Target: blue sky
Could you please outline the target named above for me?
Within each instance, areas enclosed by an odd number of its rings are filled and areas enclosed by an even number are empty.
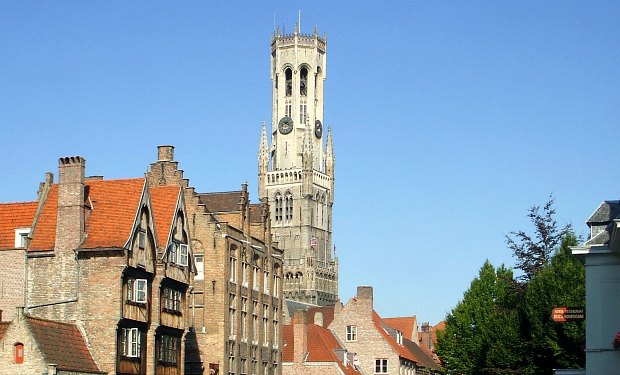
[[[275,24],[291,33],[301,10],[301,32],[311,33],[315,24],[328,36],[324,124],[332,126],[336,159],[334,238],[340,262],[340,295],[344,302],[354,295],[357,284],[374,286],[376,310],[383,316],[417,315],[420,321],[438,322],[455,306],[486,259],[511,266],[515,263],[504,242],[504,234],[517,229],[532,230],[526,217],[528,207],[544,203],[553,192],[560,224],[572,223],[579,234],[588,232],[584,222],[603,199],[619,199],[620,71],[620,2],[610,1],[541,1],[266,2],[150,2],[78,1],[46,2],[0,1],[0,127],[2,138],[0,202],[33,200],[46,171],[56,172],[59,156],[81,155],[87,159],[87,174],[110,178],[139,177],[156,157],[156,145],[174,144],[176,158],[193,186],[200,192],[236,190],[246,180],[256,201],[257,152],[262,121],[270,122],[269,40]]]

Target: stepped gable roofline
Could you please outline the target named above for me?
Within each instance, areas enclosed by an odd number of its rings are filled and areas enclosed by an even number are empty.
[[[26,321],[39,348],[46,362],[56,364],[58,370],[103,374],[94,361],[83,337],[77,326],[73,324],[41,319],[28,316]]]
[[[345,375],[358,375],[361,374],[350,365],[345,366],[335,353],[335,350],[343,350],[338,341],[330,330],[313,324],[307,324],[307,335],[308,354],[306,362],[325,363],[337,363],[340,368]],[[283,337],[284,347],[282,353],[282,362],[287,362],[292,363],[294,360],[294,318],[289,325],[283,325]]]
[[[415,329],[417,325],[417,320],[416,316],[411,316],[409,317],[383,318],[384,322],[391,327],[401,332],[406,339],[412,340],[412,336]]]
[[[32,226],[38,205],[38,202],[33,201],[31,202],[23,202],[1,203],[0,206],[0,249],[11,249],[15,248],[15,230],[21,228],[29,228]]]
[[[138,206],[144,194],[146,181],[143,177],[130,179],[103,180],[97,179],[84,181],[85,237],[79,248],[84,249],[106,249],[123,248],[129,239],[134,225],[139,208]],[[32,252],[53,250],[55,245],[58,205],[58,184],[53,184],[43,205],[38,222],[32,235],[32,241],[28,250]]]
[[[393,329],[383,321],[381,317],[373,310],[372,314],[373,322],[375,326],[378,331],[390,345],[395,352],[401,357],[415,362],[417,363],[418,361],[412,353],[406,348],[402,345],[399,345],[393,337],[389,334],[388,329]]]
[[[156,231],[158,234],[158,246],[165,250],[173,230],[173,221],[177,211],[181,197],[181,188],[177,185],[171,185],[167,186],[150,187],[150,192],[153,215]]]
[[[602,202],[599,206],[586,222],[590,226],[599,224],[605,224],[610,222],[620,217],[620,200],[607,200]]]

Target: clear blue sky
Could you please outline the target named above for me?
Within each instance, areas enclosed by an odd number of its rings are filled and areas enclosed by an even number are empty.
[[[620,75],[620,2],[579,1],[395,2],[364,1],[342,2],[329,1],[227,2],[1,1],[0,6],[0,126],[2,138],[0,202],[33,200],[46,171],[56,172],[59,156],[80,155],[87,159],[87,174],[116,178],[140,176],[156,157],[156,145],[173,144],[176,158],[194,187],[201,192],[235,190],[246,180],[256,201],[257,153],[262,120],[270,122],[269,40],[275,24],[292,31],[300,9],[302,32],[311,33],[315,23],[328,39],[325,123],[333,127],[336,161],[334,236],[340,262],[340,295],[344,302],[354,295],[357,284],[374,286],[376,310],[383,316],[417,315],[420,321],[438,322],[455,306],[485,260],[511,266],[515,263],[504,242],[504,234],[517,229],[531,230],[525,214],[532,204],[543,204],[553,192],[560,224],[573,223],[578,233],[586,233],[585,220],[603,199],[619,199]]]

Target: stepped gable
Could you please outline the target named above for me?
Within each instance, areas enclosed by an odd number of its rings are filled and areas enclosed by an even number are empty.
[[[176,185],[172,185],[168,186],[164,186],[152,187],[148,190],[150,191],[153,214],[159,247],[163,249],[166,247],[170,233],[172,229],[172,223],[175,215],[180,193],[180,186]]]
[[[97,366],[90,353],[83,337],[76,325],[30,317],[27,317],[27,322],[44,358],[47,363],[57,364],[57,369],[63,371],[76,371],[90,373],[102,373]]]
[[[0,204],[0,249],[6,249],[15,248],[15,229],[31,227],[37,210],[38,202],[35,201],[31,202],[20,202]]]

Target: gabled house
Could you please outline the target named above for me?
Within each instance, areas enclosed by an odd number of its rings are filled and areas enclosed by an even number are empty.
[[[24,314],[23,308],[17,308],[17,313],[11,323],[0,323],[0,345],[5,349],[0,352],[0,374],[15,375],[46,374],[50,375],[63,374],[69,375],[102,374],[92,357],[84,339],[78,327],[74,324],[60,322],[31,317]]]
[[[363,373],[372,374],[384,374],[403,375],[426,374],[438,372],[440,367],[414,342],[406,338],[408,336],[415,337],[414,328],[410,324],[392,320],[392,324],[402,329],[406,328],[407,334],[391,326],[378,315],[374,309],[372,287],[360,286],[357,290],[357,295],[351,299],[343,307],[338,307],[329,328],[349,352],[355,353],[359,367]]]
[[[295,375],[299,374],[318,375],[360,375],[361,373],[356,366],[356,359],[353,353],[348,352],[341,344],[331,331],[326,328],[307,320],[307,313],[301,310],[297,310],[292,320],[292,324],[283,326],[284,346],[282,358],[282,375]],[[313,319],[318,316],[314,313]]]
[[[76,324],[98,368],[105,373],[130,374],[183,374],[187,314],[187,295],[195,268],[189,240],[189,225],[185,211],[184,195],[179,187],[151,187],[146,178],[106,180],[100,177],[85,178],[85,160],[79,156],[60,158],[58,184],[48,177],[41,187],[33,224],[26,243],[25,314],[29,317]],[[6,280],[9,269],[2,268],[0,277]]]

